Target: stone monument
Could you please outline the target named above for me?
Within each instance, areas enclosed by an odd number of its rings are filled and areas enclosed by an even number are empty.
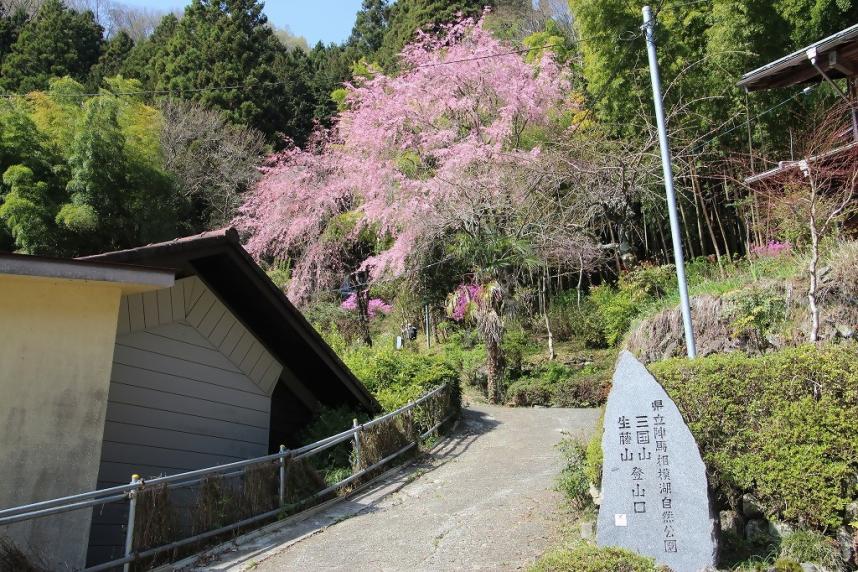
[[[648,556],[678,572],[697,572],[717,563],[716,521],[712,513],[705,468],[696,443],[676,406],[658,382],[631,353],[623,351],[618,361],[606,407],[602,445],[603,451],[602,498],[597,525],[597,543],[603,546],[618,546]]]

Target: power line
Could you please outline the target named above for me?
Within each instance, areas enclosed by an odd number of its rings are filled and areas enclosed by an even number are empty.
[[[801,95],[807,95],[813,91],[814,87],[807,87],[793,94],[781,101],[750,118],[752,122],[784,106]],[[744,124],[740,123],[725,131],[715,134],[708,139],[695,145],[691,149],[691,154],[696,153],[717,139],[725,136],[744,126]],[[738,120],[738,117],[730,120],[731,122]]]

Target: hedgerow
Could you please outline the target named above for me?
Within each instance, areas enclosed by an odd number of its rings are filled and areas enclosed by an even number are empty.
[[[770,516],[819,529],[833,529],[843,524],[845,506],[858,496],[855,476],[858,471],[858,356],[856,344],[820,346],[806,345],[759,357],[751,357],[738,353],[714,356],[691,361],[675,359],[651,365],[651,369],[680,408],[701,449],[712,483],[727,502],[736,509],[743,492],[753,492],[762,502]]]

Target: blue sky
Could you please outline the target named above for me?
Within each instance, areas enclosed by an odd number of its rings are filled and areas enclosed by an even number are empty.
[[[311,46],[320,40],[325,43],[340,42],[348,37],[354,22],[355,16],[361,4],[361,0],[266,0],[265,11],[272,23],[279,27],[287,27],[294,34],[304,36]],[[123,4],[167,11],[182,8],[189,3],[189,0],[119,0]]]

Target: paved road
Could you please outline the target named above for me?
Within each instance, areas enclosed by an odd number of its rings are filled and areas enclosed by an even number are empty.
[[[552,489],[561,464],[554,446],[564,434],[589,435],[597,420],[597,410],[553,409],[515,409],[475,405],[465,410],[458,431],[431,454],[400,487],[364,507],[361,511],[316,533],[306,535],[282,549],[268,550],[264,558],[249,563],[253,571],[316,570],[362,571],[367,570],[516,570],[528,567],[554,540],[558,525],[560,496]]]

